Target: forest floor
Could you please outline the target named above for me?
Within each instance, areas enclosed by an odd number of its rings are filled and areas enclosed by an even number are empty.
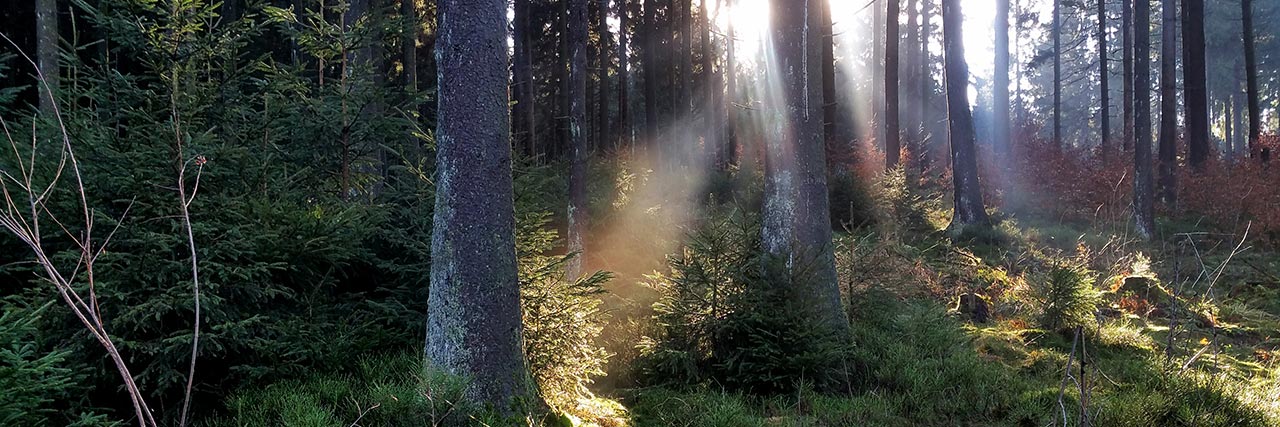
[[[600,380],[601,395],[618,399],[584,402],[583,425],[684,426],[1012,425],[1201,426],[1280,425],[1280,253],[1240,234],[1213,234],[1194,222],[1162,221],[1163,238],[1147,243],[1134,238],[1124,218],[1083,224],[1066,222],[1032,211],[1000,216],[992,232],[953,240],[945,231],[950,210],[944,197],[917,193],[899,197],[886,225],[866,227],[838,235],[836,250],[844,295],[854,329],[854,350],[845,368],[855,379],[846,390],[819,390],[803,385],[794,393],[764,397],[731,391],[711,383],[693,387],[627,387],[628,375]],[[1055,286],[1063,266],[1074,266],[1087,292]],[[1071,327],[1046,327],[1046,316],[1070,316],[1077,307],[1089,308]],[[626,295],[629,279],[638,284],[641,276],[622,272],[612,291]],[[636,361],[624,350],[615,356],[613,373]],[[971,296],[977,296],[986,313],[972,314]],[[619,340],[634,344],[635,323]]]

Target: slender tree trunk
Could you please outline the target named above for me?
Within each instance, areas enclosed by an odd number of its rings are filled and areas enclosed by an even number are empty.
[[[692,30],[692,18],[691,14],[692,0],[676,0],[679,4],[679,20],[676,28],[679,34],[680,46],[679,44],[680,65],[679,84],[680,96],[678,108],[675,113],[675,119],[679,119],[691,116],[694,102],[692,92],[694,81]]]
[[[1248,116],[1248,149],[1252,158],[1260,158],[1261,114],[1258,74],[1258,63],[1256,55],[1256,42],[1254,33],[1252,0],[1240,0],[1242,11],[1243,40],[1245,61],[1246,89]]]
[[[798,282],[798,307],[811,307],[817,324],[842,337],[847,335],[849,326],[840,299],[840,293],[835,271],[821,123],[821,68],[804,65],[821,60],[820,0],[772,0],[773,49],[781,79],[780,97],[768,100],[774,126],[766,139],[766,170],[762,236],[765,252],[784,260],[788,269],[804,268],[810,279]]]
[[[1161,116],[1158,149],[1158,173],[1157,184],[1161,201],[1168,206],[1174,206],[1176,202],[1177,143],[1178,135],[1177,110],[1178,105],[1176,72],[1177,54],[1177,33],[1176,29],[1178,24],[1176,0],[1162,0],[1162,36],[1160,82],[1161,102]]]
[[[900,75],[903,87],[901,96],[905,99],[906,105],[902,114],[904,121],[904,132],[910,156],[919,156],[922,150],[921,139],[922,117],[916,113],[920,110],[916,107],[922,104],[922,95],[919,91],[920,87],[919,64],[924,61],[919,55],[920,36],[919,17],[919,0],[907,0],[907,14],[905,45],[899,48],[906,53],[901,57],[906,58],[899,67],[905,70],[905,76]]]
[[[873,58],[872,62],[873,74],[872,89],[873,93],[871,106],[874,136],[877,141],[886,141],[884,130],[885,95],[886,39],[885,32],[887,28],[886,24],[887,4],[892,0],[873,0]]]
[[[947,102],[951,142],[950,146],[954,188],[954,213],[950,229],[952,233],[962,233],[965,228],[975,226],[984,227],[991,223],[986,213],[978,173],[976,150],[976,136],[972,113],[968,101],[969,71],[965,58],[963,42],[963,16],[959,0],[942,0]]]
[[[570,116],[572,115],[570,102],[572,89],[572,82],[570,72],[572,60],[569,11],[569,0],[561,0],[558,14],[560,31],[559,37],[559,55],[554,68],[558,78],[559,90],[557,94],[558,106],[556,117],[557,135],[557,142],[555,147],[552,151],[557,158],[567,152],[571,153],[572,149]]]
[[[634,134],[632,126],[633,121],[630,115],[630,90],[631,80],[629,54],[629,6],[630,0],[617,0],[620,26],[619,31],[619,41],[617,54],[618,66],[618,127],[623,143],[634,155]]]
[[[642,53],[643,67],[645,119],[644,134],[644,143],[646,147],[654,145],[659,125],[658,120],[658,86],[659,72],[657,51],[660,47],[659,35],[656,12],[658,0],[644,0],[643,33],[642,41],[644,45]]]
[[[1107,32],[1107,17],[1106,0],[1097,0],[1098,40],[1100,96],[1100,110],[1099,114],[1101,143],[1100,144],[1101,151],[1104,162],[1109,162],[1111,153],[1110,102],[1109,67]]]
[[[1121,32],[1123,36],[1122,44],[1123,58],[1122,117],[1123,125],[1122,150],[1127,152],[1133,147],[1135,135],[1134,130],[1135,123],[1134,110],[1135,106],[1134,89],[1134,47],[1133,4],[1134,0],[1121,0],[1122,8],[1122,28]]]
[[[409,109],[415,114],[411,118],[420,124],[421,106],[417,101],[418,83],[418,64],[417,47],[421,25],[415,0],[401,0],[400,11],[405,24],[402,43],[403,87],[406,93],[411,94]],[[408,134],[406,146],[412,150],[411,157],[415,163],[422,153],[420,141],[412,131]]]
[[[1247,107],[1241,106],[1242,102],[1247,96],[1240,86],[1240,81],[1239,77],[1242,72],[1242,63],[1237,61],[1235,75],[1233,79],[1231,102],[1231,110],[1234,112],[1232,116],[1233,142],[1233,151],[1243,158],[1249,157],[1249,144],[1248,133],[1243,124],[1243,120],[1247,113]]]
[[[719,122],[721,108],[718,101],[722,99],[720,86],[714,65],[715,55],[711,37],[711,22],[706,0],[700,0],[699,9],[702,79],[704,90],[704,96],[701,104],[704,123],[703,136],[703,147],[708,163],[714,170],[723,163],[723,155],[721,151],[724,145],[720,142],[721,136]]]
[[[1188,148],[1188,161],[1194,170],[1202,172],[1211,153],[1210,134],[1209,102],[1206,71],[1204,0],[1182,0],[1183,11],[1183,59],[1185,106],[1186,137]]]
[[[933,0],[921,0],[921,29],[920,52],[918,67],[918,82],[920,98],[916,106],[916,115],[921,122],[922,129],[919,137],[922,143],[919,158],[923,168],[928,168],[930,161],[930,148],[928,142],[937,122],[936,118],[931,117],[934,92],[931,64],[932,60],[929,48],[929,42],[932,37],[931,18],[934,8]]]
[[[727,64],[726,75],[727,120],[726,124],[727,134],[726,142],[727,165],[738,165],[737,122],[738,109],[737,86],[736,39],[736,34],[733,20],[730,19],[727,25],[726,60]],[[726,0],[729,12],[733,9],[736,0]]]
[[[820,26],[822,33],[821,43],[822,65],[823,134],[829,162],[838,157],[831,154],[842,152],[847,141],[840,141],[837,132],[837,126],[838,106],[835,76],[834,36],[833,19],[829,1],[823,1],[819,6],[821,10],[821,22]]]
[[[1148,101],[1150,97],[1150,0],[1135,0],[1133,34],[1134,32],[1134,99],[1142,102],[1134,102],[1135,140],[1134,148],[1135,170],[1134,206],[1135,228],[1138,235],[1147,240],[1153,239],[1155,233],[1153,181],[1151,148],[1152,144],[1150,105]]]
[[[885,100],[884,118],[885,128],[885,147],[886,169],[893,169],[897,167],[900,161],[900,133],[899,84],[899,28],[900,0],[889,0],[886,15],[887,28],[885,37],[886,43],[884,92]]]
[[[535,156],[536,136],[536,123],[534,117],[534,83],[533,79],[530,25],[530,0],[513,0],[514,17],[513,27],[514,59],[513,69],[515,104],[513,108],[514,140],[516,144],[525,155],[531,157]],[[402,0],[411,4],[414,0]]]
[[[568,0],[568,38],[570,55],[568,103],[569,101],[569,128],[571,164],[569,190],[567,243],[569,252],[579,254],[569,262],[566,273],[570,280],[576,279],[582,272],[583,259],[586,255],[585,236],[588,221],[586,183],[586,165],[589,149],[584,129],[586,120],[587,43],[588,33],[587,0]]]
[[[1005,162],[1011,161],[1010,118],[1009,74],[1010,68],[1009,45],[1009,0],[996,0],[995,45],[994,88],[993,92],[995,109],[994,114],[994,139],[993,143],[996,152],[1000,154]]]
[[[36,33],[37,49],[36,60],[39,73],[45,81],[38,86],[40,94],[38,104],[41,111],[47,113],[54,112],[54,101],[59,85],[58,42],[59,37],[58,24],[58,9],[56,0],[36,0]],[[44,84],[54,92],[50,93],[45,90]]]
[[[1063,148],[1061,129],[1062,89],[1062,74],[1061,59],[1062,55],[1061,44],[1062,21],[1061,4],[1061,0],[1053,0],[1053,21],[1052,36],[1054,53],[1053,55],[1053,144],[1058,148]]]
[[[1238,138],[1238,121],[1239,115],[1236,110],[1236,101],[1238,97],[1235,90],[1229,92],[1228,98],[1224,105],[1225,113],[1224,124],[1226,136],[1224,146],[1226,154],[1226,159],[1228,163],[1234,163],[1236,153],[1236,142]]]
[[[504,411],[511,411],[516,403],[540,399],[533,392],[533,384],[522,351],[522,331],[514,240],[514,215],[508,116],[507,9],[505,0],[439,0],[440,17],[437,50],[439,77],[439,113],[437,129],[437,190],[434,213],[426,354],[430,364],[451,374],[467,378],[466,396],[472,401]]]
[[[612,54],[610,47],[612,43],[612,37],[607,20],[609,8],[609,0],[599,0],[597,14],[597,24],[599,40],[597,79],[598,98],[597,103],[597,129],[598,139],[596,146],[602,149],[612,148],[614,138],[612,133],[609,110],[609,99],[610,85],[608,76]]]

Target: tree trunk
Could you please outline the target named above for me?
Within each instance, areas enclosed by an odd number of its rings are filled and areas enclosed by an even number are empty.
[[[922,95],[919,91],[919,64],[924,61],[919,57],[920,49],[919,0],[907,0],[907,12],[905,46],[900,47],[905,53],[903,62],[899,67],[905,70],[905,76],[901,76],[903,88],[902,92],[906,105],[902,114],[904,121],[903,127],[910,156],[919,156],[921,152],[921,136],[922,118],[916,113],[920,110],[916,107],[922,104]]]
[[[720,85],[714,65],[715,55],[711,37],[711,22],[706,0],[700,0],[699,11],[700,24],[702,80],[704,87],[704,95],[702,105],[702,112],[704,121],[703,138],[703,149],[706,156],[707,165],[716,170],[723,162],[723,158],[720,127],[719,122],[721,108],[718,101],[722,101]]]
[[[843,152],[848,141],[841,141],[837,134],[837,127],[838,105],[835,75],[834,35],[832,12],[829,0],[820,3],[821,21],[820,26],[822,33],[821,44],[822,64],[823,133],[826,149],[829,156],[829,161],[838,157],[830,154]]]
[[[885,126],[884,120],[885,104],[885,89],[886,39],[885,35],[886,27],[886,5],[890,2],[887,0],[874,0],[872,4],[873,10],[873,57],[872,61],[873,77],[871,84],[873,92],[871,108],[874,136],[877,141],[886,141],[884,132]]]
[[[597,115],[596,119],[598,140],[595,145],[601,149],[611,148],[614,140],[611,127],[609,111],[609,95],[610,87],[608,75],[612,55],[610,49],[612,38],[607,20],[609,8],[609,0],[599,0],[597,18],[597,24],[599,40],[597,79],[597,90],[598,95],[596,111]]]
[[[518,402],[538,399],[522,351],[522,330],[514,239],[514,217],[511,154],[508,125],[506,1],[502,0],[440,0],[437,51],[439,78],[439,112],[437,130],[437,187],[432,236],[432,255],[426,352],[430,364],[445,371],[468,379],[466,393],[468,399],[507,412]]]
[[[821,68],[803,66],[821,59],[819,23],[821,19],[819,0],[772,0],[773,51],[781,77],[780,97],[767,100],[774,127],[766,139],[766,170],[762,236],[766,253],[785,260],[788,270],[804,268],[808,278],[796,283],[799,307],[812,307],[816,323],[839,336],[847,336],[848,328],[835,271],[821,123]]]
[[[568,263],[566,274],[570,280],[576,279],[582,272],[583,259],[586,254],[584,235],[587,229],[586,163],[589,149],[584,129],[586,120],[587,43],[588,33],[587,0],[568,0],[568,38],[570,55],[568,104],[569,103],[569,129],[571,165],[569,191],[567,242],[569,252],[579,254]]]
[[[1233,140],[1232,149],[1238,156],[1243,158],[1249,156],[1249,147],[1248,132],[1243,125],[1243,119],[1246,114],[1247,107],[1243,107],[1240,102],[1248,96],[1240,89],[1240,82],[1239,78],[1242,68],[1242,63],[1236,62],[1236,71],[1232,87],[1231,104],[1230,108],[1233,112],[1232,117]]]
[[[645,110],[644,143],[646,147],[654,145],[658,128],[658,90],[659,68],[657,51],[660,47],[659,35],[656,12],[658,0],[644,0],[643,32],[642,41],[644,45],[642,53],[643,57],[644,101]]]
[[[916,114],[921,123],[922,128],[919,137],[921,141],[921,152],[918,156],[921,162],[921,168],[929,168],[930,158],[930,148],[928,143],[937,120],[931,116],[934,92],[931,63],[932,59],[929,48],[929,41],[932,36],[931,29],[931,14],[934,9],[932,0],[922,0],[921,9],[921,29],[920,52],[918,67],[918,82],[920,98],[916,106]]]
[[[901,147],[900,143],[899,76],[899,28],[900,0],[889,0],[886,15],[887,28],[885,34],[886,47],[885,52],[884,94],[885,98],[884,120],[885,138],[885,156],[887,169],[894,169],[899,165]]]
[[[947,103],[954,190],[954,213],[950,229],[952,233],[959,234],[969,227],[987,227],[990,222],[986,213],[978,173],[976,150],[976,136],[972,113],[968,101],[969,72],[965,57],[963,42],[963,16],[959,0],[942,0]]]
[[[43,84],[38,83],[40,96],[38,102],[40,111],[51,114],[54,110],[54,103],[59,84],[58,43],[59,36],[58,29],[58,9],[56,0],[36,0],[36,31],[37,47],[36,60],[39,73],[44,80]],[[45,84],[51,92],[46,90]]]
[[[1123,124],[1122,149],[1125,153],[1133,147],[1135,135],[1134,128],[1135,124],[1134,109],[1135,105],[1134,90],[1134,47],[1133,4],[1134,0],[1121,0],[1122,6],[1122,31],[1123,39],[1122,44],[1123,58],[1122,117]]]
[[[1150,105],[1150,56],[1150,0],[1136,0],[1134,10],[1134,63],[1134,99],[1141,102],[1134,102],[1135,140],[1134,148],[1135,170],[1134,206],[1135,228],[1138,235],[1147,240],[1153,239],[1155,231],[1153,182],[1151,149],[1152,143]]]
[[[995,45],[994,88],[993,92],[995,109],[994,114],[994,121],[993,144],[997,153],[1002,157],[1004,162],[1011,162],[1010,156],[1012,151],[1010,137],[1011,131],[1009,81],[1010,58],[1009,53],[1009,0],[996,0]]]
[[[513,26],[514,60],[513,69],[515,105],[513,106],[514,142],[526,156],[533,157],[536,153],[536,122],[534,117],[535,105],[535,93],[532,66],[530,10],[530,0],[514,0],[514,19]],[[415,0],[402,0],[411,4]]]
[[[1176,29],[1178,24],[1176,0],[1163,0],[1162,17],[1162,36],[1160,86],[1161,98],[1161,116],[1158,149],[1158,173],[1157,184],[1161,201],[1168,206],[1174,206],[1176,201],[1177,141],[1178,137],[1177,108],[1177,93],[1176,65],[1177,61],[1177,33]]]
[[[1248,111],[1248,149],[1252,158],[1260,158],[1260,150],[1261,112],[1258,73],[1258,64],[1256,54],[1256,42],[1254,33],[1252,0],[1240,0],[1242,11],[1243,40],[1245,61],[1247,107]]]
[[[634,154],[634,135],[632,125],[632,119],[630,115],[630,89],[631,82],[630,65],[628,53],[629,45],[629,6],[630,0],[617,0],[620,25],[617,56],[618,62],[618,127],[623,143]]]
[[[727,23],[726,62],[726,105],[727,109],[726,136],[726,165],[737,165],[738,161],[737,128],[736,129],[738,111],[737,106],[737,74],[736,51],[736,34],[732,18]],[[736,0],[726,0],[728,8],[727,12],[730,16]]]
[[[1195,171],[1202,172],[1211,153],[1209,107],[1206,71],[1204,0],[1182,0],[1183,11],[1183,59],[1185,107],[1186,137],[1188,148],[1188,161]]]
[[[678,120],[690,117],[693,110],[693,100],[692,91],[694,78],[692,34],[692,18],[691,14],[692,0],[676,0],[679,5],[679,20],[676,26],[680,42],[679,48],[680,62],[679,86],[680,94],[679,104],[674,117]]]
[[[1109,66],[1107,32],[1107,17],[1106,0],[1097,0],[1098,42],[1100,89],[1100,110],[1099,114],[1101,143],[1100,147],[1104,162],[1108,162],[1111,155],[1110,104]]]
[[[1061,130],[1061,119],[1062,97],[1061,37],[1062,25],[1061,0],[1053,0],[1053,25],[1052,30],[1053,52],[1053,144],[1058,148],[1062,148],[1063,144]]]

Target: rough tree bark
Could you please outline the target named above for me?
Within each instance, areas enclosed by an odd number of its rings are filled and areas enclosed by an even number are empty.
[[[885,43],[884,89],[883,94],[885,98],[884,116],[885,148],[886,169],[893,169],[897,167],[900,161],[901,144],[900,138],[899,81],[899,28],[900,0],[887,0]]]
[[[59,86],[57,1],[53,0],[36,0],[36,32],[37,46],[36,59],[38,71],[44,79],[44,84],[40,86],[42,88],[46,85],[56,93]],[[39,98],[38,104],[41,111],[47,113],[52,113],[54,109],[53,97],[43,93]],[[44,93],[43,89],[38,92]]]
[[[1244,47],[1248,120],[1248,149],[1252,158],[1260,158],[1260,149],[1261,113],[1258,74],[1258,64],[1256,54],[1256,42],[1254,33],[1252,0],[1240,0],[1242,11],[1242,38]]]
[[[438,3],[439,29],[436,54],[439,88],[439,114],[437,128],[437,190],[434,213],[426,356],[435,367],[469,379],[466,392],[468,399],[500,409],[512,409],[516,402],[537,399],[522,351],[522,332],[514,239],[514,218],[511,150],[509,145],[506,4],[505,0],[442,0]]]
[[[1162,0],[1162,35],[1160,81],[1161,111],[1160,130],[1158,144],[1158,170],[1157,185],[1160,200],[1168,206],[1173,206],[1176,202],[1177,141],[1178,137],[1177,108],[1178,104],[1176,67],[1177,59],[1177,33],[1176,29],[1178,24],[1176,0]]]
[[[994,117],[993,145],[997,153],[1004,158],[1004,162],[1010,161],[1011,149],[1011,131],[1009,81],[1010,58],[1009,53],[1009,15],[1010,9],[1008,0],[996,0],[995,41],[994,91],[993,95],[995,108]]]
[[[771,0],[773,50],[781,76],[778,96],[768,99],[773,128],[765,142],[765,201],[762,232],[763,246],[767,253],[785,260],[788,269],[804,268],[808,277],[796,285],[800,306],[813,308],[816,323],[844,337],[849,327],[840,299],[840,293],[835,271],[821,123],[821,69],[806,65],[822,59],[819,47],[820,0]]]
[[[979,180],[976,150],[976,136],[972,113],[968,102],[969,70],[964,56],[963,35],[963,16],[959,0],[942,0],[943,12],[943,28],[947,101],[951,143],[951,162],[953,171],[954,197],[954,214],[949,230],[955,234],[963,233],[967,227],[986,227],[990,222],[986,212]]]
[[[584,130],[586,121],[587,43],[588,33],[587,0],[568,0],[569,82],[568,100],[569,106],[569,147],[571,164],[569,183],[569,200],[567,212],[567,243],[569,252],[578,254],[567,264],[566,273],[570,280],[576,279],[582,272],[583,259],[586,255],[585,240],[584,235],[587,229],[586,161],[589,149],[587,140]]]
[[[1195,171],[1203,171],[1211,152],[1209,106],[1206,70],[1204,0],[1182,0],[1182,17],[1184,90],[1186,137],[1188,149],[1188,162]]]
[[[1134,154],[1135,166],[1134,197],[1133,202],[1134,208],[1135,230],[1141,238],[1148,240],[1153,239],[1155,231],[1152,158],[1151,153],[1152,140],[1150,106],[1150,56],[1150,0],[1135,0],[1134,7],[1133,39],[1134,60],[1133,64],[1134,74],[1134,100],[1142,100],[1133,104],[1135,128]]]

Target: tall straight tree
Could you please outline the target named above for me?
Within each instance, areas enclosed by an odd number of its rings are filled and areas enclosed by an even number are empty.
[[[836,133],[837,127],[837,116],[838,106],[835,78],[834,33],[833,21],[830,2],[825,0],[820,6],[822,19],[820,25],[822,33],[821,45],[822,61],[822,76],[823,114],[823,132],[825,144],[828,150],[839,149],[838,145],[848,141],[840,141]]]
[[[1134,109],[1135,105],[1134,90],[1134,47],[1133,4],[1134,0],[1121,0],[1122,10],[1122,69],[1123,79],[1122,90],[1122,118],[1123,124],[1122,149],[1127,152],[1133,147],[1135,137],[1134,128],[1135,124]]]
[[[505,0],[439,0],[439,29],[436,54],[438,73],[438,101],[436,195],[433,226],[426,355],[431,364],[451,374],[467,378],[466,396],[471,400],[502,410],[509,410],[519,401],[537,398],[524,357],[514,235],[514,208],[508,110],[507,8]]]
[[[709,162],[713,168],[723,164],[723,144],[719,142],[722,137],[719,121],[721,116],[721,104],[722,99],[720,81],[714,65],[716,56],[711,37],[711,22],[706,0],[700,0],[699,9],[702,78],[704,93],[701,107],[704,121],[703,139],[703,148]]]
[[[513,0],[514,20],[512,27],[514,47],[513,63],[513,92],[515,100],[512,117],[515,144],[528,156],[535,156],[536,137],[535,104],[535,86],[533,78],[531,45],[530,0]],[[402,0],[406,3],[413,3],[413,0]]]
[[[1100,90],[1099,89],[1100,103],[1099,119],[1100,123],[1101,149],[1104,161],[1108,161],[1111,153],[1110,106],[1109,65],[1107,33],[1107,0],[1097,0],[1097,16],[1098,26],[1097,35],[1098,43]]]
[[[633,122],[630,116],[631,83],[630,64],[628,51],[629,47],[629,34],[630,30],[629,9],[630,0],[617,0],[619,23],[619,39],[617,54],[618,67],[617,71],[618,79],[618,96],[617,100],[618,116],[618,131],[622,139],[622,143],[630,150],[634,150],[634,143]]]
[[[36,0],[36,32],[37,50],[36,58],[38,71],[44,79],[44,84],[56,93],[59,83],[58,46],[58,23],[57,15],[58,9],[56,0]],[[53,96],[56,94],[42,93],[38,102],[40,110],[47,113],[52,113],[54,109]],[[39,91],[44,92],[43,88]]]
[[[692,21],[692,0],[675,0],[678,8],[678,20],[673,26],[679,37],[678,51],[680,62],[680,68],[678,76],[679,99],[677,108],[673,114],[676,119],[684,118],[692,113],[694,100],[692,94],[694,70],[693,66]]]
[[[1158,146],[1158,171],[1157,184],[1161,201],[1170,207],[1176,203],[1177,143],[1178,137],[1177,108],[1178,104],[1176,68],[1177,60],[1177,0],[1162,0],[1162,27],[1160,83],[1161,107],[1161,116]]]
[[[954,191],[954,213],[950,229],[952,233],[960,233],[969,227],[984,227],[990,223],[985,207],[979,180],[976,150],[976,135],[973,117],[968,100],[969,72],[964,52],[963,39],[963,14],[959,0],[942,0],[943,12],[943,29],[947,103]]]
[[[901,148],[900,141],[899,78],[899,30],[900,0],[887,0],[885,43],[884,90],[885,101],[884,107],[885,156],[887,169],[894,169],[899,165]]]
[[[644,0],[643,9],[642,38],[643,88],[645,116],[644,135],[644,143],[646,147],[655,144],[658,127],[658,108],[659,56],[656,52],[660,47],[656,10],[658,6],[659,0]]]
[[[586,254],[584,235],[587,229],[586,163],[589,147],[584,131],[586,120],[586,105],[588,17],[587,0],[568,0],[568,8],[569,82],[568,100],[569,106],[569,147],[571,163],[569,182],[569,200],[567,212],[567,243],[569,252],[579,254],[572,258],[567,266],[567,274],[570,279],[576,279],[582,270],[582,261]]]
[[[1011,153],[1011,124],[1009,84],[1010,80],[1009,74],[1010,68],[1009,45],[1010,9],[1009,0],[996,0],[996,17],[994,26],[995,38],[995,56],[993,99],[995,108],[994,117],[993,145],[995,149],[1007,162]]]
[[[1153,177],[1151,149],[1152,144],[1150,100],[1150,0],[1134,0],[1134,25],[1133,29],[1134,71],[1134,99],[1141,102],[1133,102],[1135,129],[1134,153],[1135,171],[1133,206],[1136,232],[1144,239],[1151,240],[1155,234]]]
[[[904,86],[902,92],[906,100],[907,105],[902,115],[907,139],[907,144],[912,155],[919,156],[921,151],[919,145],[923,118],[917,115],[918,110],[916,106],[922,104],[923,94],[919,92],[920,69],[919,65],[924,61],[920,56],[920,28],[919,24],[920,10],[918,0],[907,0],[905,45],[900,48],[905,51],[903,56],[904,60],[900,67],[905,69],[905,76],[901,76]]]
[[[885,101],[885,63],[886,39],[885,34],[886,22],[886,7],[890,0],[872,0],[872,26],[873,40],[872,57],[873,78],[871,83],[873,93],[871,106],[874,136],[877,141],[883,141],[885,125],[884,121]]]
[[[1062,97],[1062,73],[1061,60],[1062,56],[1061,43],[1062,19],[1061,4],[1062,0],[1053,0],[1053,22],[1052,27],[1053,55],[1053,143],[1057,148],[1062,148],[1061,121]]]
[[[737,165],[737,160],[737,99],[737,73],[736,50],[736,34],[733,20],[729,18],[726,30],[726,95],[726,136],[725,141],[726,165]],[[735,4],[735,0],[725,0],[727,8],[731,11]],[[729,17],[733,13],[726,12]]]
[[[918,64],[919,88],[920,98],[916,105],[916,114],[922,122],[922,132],[920,136],[923,142],[928,142],[932,126],[936,121],[931,118],[931,106],[933,102],[934,89],[932,76],[931,55],[929,46],[932,35],[931,18],[934,9],[932,0],[921,0],[921,21],[920,60]],[[923,167],[927,167],[929,160],[928,154],[930,149],[928,146],[922,146],[920,157]]]
[[[609,9],[609,0],[599,0],[597,12],[597,26],[599,39],[597,79],[597,93],[598,97],[596,111],[597,115],[596,122],[598,128],[596,132],[599,138],[596,142],[596,147],[608,148],[614,139],[612,134],[609,111],[609,70],[612,56],[610,50],[612,43],[612,36],[610,32],[607,17]]]
[[[1258,74],[1258,64],[1256,54],[1256,42],[1254,33],[1252,0],[1240,0],[1242,11],[1242,36],[1244,48],[1246,84],[1246,101],[1248,113],[1248,149],[1251,157],[1260,158],[1261,113]]]
[[[1204,0],[1182,0],[1183,61],[1184,81],[1186,137],[1188,149],[1188,162],[1196,171],[1203,171],[1210,154],[1211,148],[1209,136],[1210,132],[1209,103],[1206,66]]]
[[[820,0],[771,0],[774,68],[780,75],[780,88],[770,99],[768,109],[775,127],[765,142],[765,203],[763,211],[762,241],[765,252],[785,260],[788,270],[804,268],[809,277],[795,284],[799,306],[813,308],[816,324],[843,336],[849,328],[841,302],[834,261],[821,122],[821,67],[805,67],[820,60]]]

